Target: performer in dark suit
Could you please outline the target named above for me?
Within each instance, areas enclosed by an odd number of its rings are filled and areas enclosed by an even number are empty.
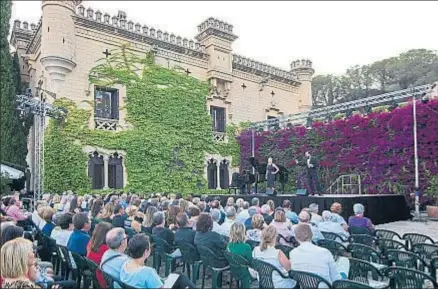
[[[296,163],[301,166],[306,166],[307,170],[308,179],[308,183],[311,191],[311,195],[316,194],[321,194],[321,190],[318,178],[317,168],[318,166],[318,162],[316,158],[317,157],[311,156],[310,152],[306,151],[308,152],[305,152],[305,161],[300,162],[296,159]]]

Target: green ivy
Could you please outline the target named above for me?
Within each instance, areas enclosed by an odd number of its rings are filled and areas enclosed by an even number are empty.
[[[45,186],[48,191],[57,192],[71,189],[81,193],[90,192],[91,183],[86,174],[88,156],[82,150],[83,145],[94,146],[112,150],[122,150],[126,152],[125,166],[128,180],[124,190],[139,192],[168,192],[195,193],[207,192],[207,182],[204,177],[204,153],[214,153],[233,157],[233,166],[240,164],[240,149],[235,138],[240,126],[232,125],[227,127],[228,143],[217,143],[212,140],[211,119],[207,112],[206,97],[209,91],[208,83],[185,75],[179,68],[168,69],[155,64],[152,54],[148,54],[143,58],[138,57],[122,46],[121,50],[113,51],[110,58],[99,60],[99,64],[91,70],[89,80],[96,85],[110,87],[119,84],[126,86],[127,96],[125,100],[125,106],[127,113],[126,120],[133,128],[117,132],[90,130],[88,124],[91,114],[90,110],[80,109],[71,101],[64,99],[57,100],[56,105],[67,108],[69,112],[64,122],[51,121],[46,135],[45,176]]]

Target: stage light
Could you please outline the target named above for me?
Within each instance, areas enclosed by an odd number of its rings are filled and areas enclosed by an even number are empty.
[[[345,117],[348,118],[352,115],[353,111],[352,109],[348,109],[345,113]]]
[[[313,121],[311,117],[308,117],[306,123],[306,127],[308,128],[312,126],[312,123]]]

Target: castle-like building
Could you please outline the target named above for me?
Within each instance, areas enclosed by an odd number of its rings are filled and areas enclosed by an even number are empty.
[[[225,131],[226,124],[244,121],[259,121],[309,110],[312,104],[311,91],[311,82],[314,71],[310,60],[294,60],[287,71],[233,53],[232,44],[239,37],[233,33],[233,25],[211,18],[204,21],[198,25],[198,33],[193,40],[131,21],[124,12],[119,11],[118,15],[112,15],[81,6],[81,0],[42,0],[42,17],[38,24],[29,24],[15,19],[11,37],[11,44],[15,47],[20,59],[22,81],[28,84],[34,94],[41,89],[53,92],[59,97],[65,97],[75,102],[78,107],[95,111],[89,123],[90,127],[96,130],[123,130],[127,127],[124,103],[126,92],[125,87],[103,88],[96,87],[89,82],[88,75],[98,60],[111,54],[112,50],[128,42],[130,51],[143,55],[150,51],[154,53],[156,63],[169,68],[182,67],[189,76],[210,82],[212,88],[207,98],[207,110],[212,116],[212,138],[218,142],[226,142]],[[93,154],[97,151],[105,157],[112,154],[103,149],[86,147],[87,153]],[[214,156],[206,154],[206,160],[228,158],[225,156]],[[33,137],[35,132],[31,130],[29,141],[29,149],[33,147]],[[28,163],[33,164],[33,150],[29,150]],[[107,175],[103,187],[109,187]],[[51,103],[54,99],[47,95],[47,101]],[[96,106],[89,106],[93,101]]]

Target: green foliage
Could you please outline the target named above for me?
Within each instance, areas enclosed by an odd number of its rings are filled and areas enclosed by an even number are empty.
[[[432,176],[430,179],[430,183],[429,187],[425,190],[424,194],[434,199],[436,205],[438,206],[438,176]]]
[[[9,22],[11,14],[11,1],[0,1],[0,67],[1,71],[0,78],[0,143],[1,147],[0,154],[0,160],[24,166],[26,163],[25,159],[27,152],[27,137],[28,127],[25,127],[23,122],[20,118],[19,112],[15,108],[15,97],[16,93],[21,92],[21,84],[18,60],[18,56],[14,56],[14,63],[11,57],[9,50],[8,35],[10,26]]]
[[[207,183],[204,177],[204,153],[214,153],[233,157],[233,166],[239,165],[240,149],[235,137],[239,126],[227,126],[228,143],[215,143],[212,138],[211,121],[206,109],[206,97],[209,91],[208,83],[189,77],[175,69],[170,70],[155,64],[152,54],[147,54],[145,58],[140,58],[122,46],[121,51],[113,51],[110,58],[99,60],[99,64],[91,70],[89,80],[99,86],[114,87],[115,83],[126,86],[127,96],[124,101],[127,113],[126,120],[133,128],[115,132],[90,130],[88,125],[91,115],[90,111],[77,108],[74,103],[65,99],[58,99],[55,103],[68,109],[68,115],[65,122],[51,122],[46,136],[45,185],[49,191],[56,192],[71,189],[80,192],[90,191],[90,182],[86,174],[88,156],[82,152],[82,147],[88,145],[113,150],[122,150],[127,153],[124,162],[128,179],[125,189],[141,193],[150,192],[170,192],[193,193],[207,192]]]
[[[313,103],[317,106],[329,105],[363,98],[397,90],[405,89],[412,85],[415,86],[422,85],[434,82],[438,79],[438,54],[434,51],[423,49],[413,49],[397,56],[375,62],[369,65],[359,66],[354,66],[348,69],[345,74],[340,76],[326,75],[318,75],[313,78],[312,85],[312,93]]]

